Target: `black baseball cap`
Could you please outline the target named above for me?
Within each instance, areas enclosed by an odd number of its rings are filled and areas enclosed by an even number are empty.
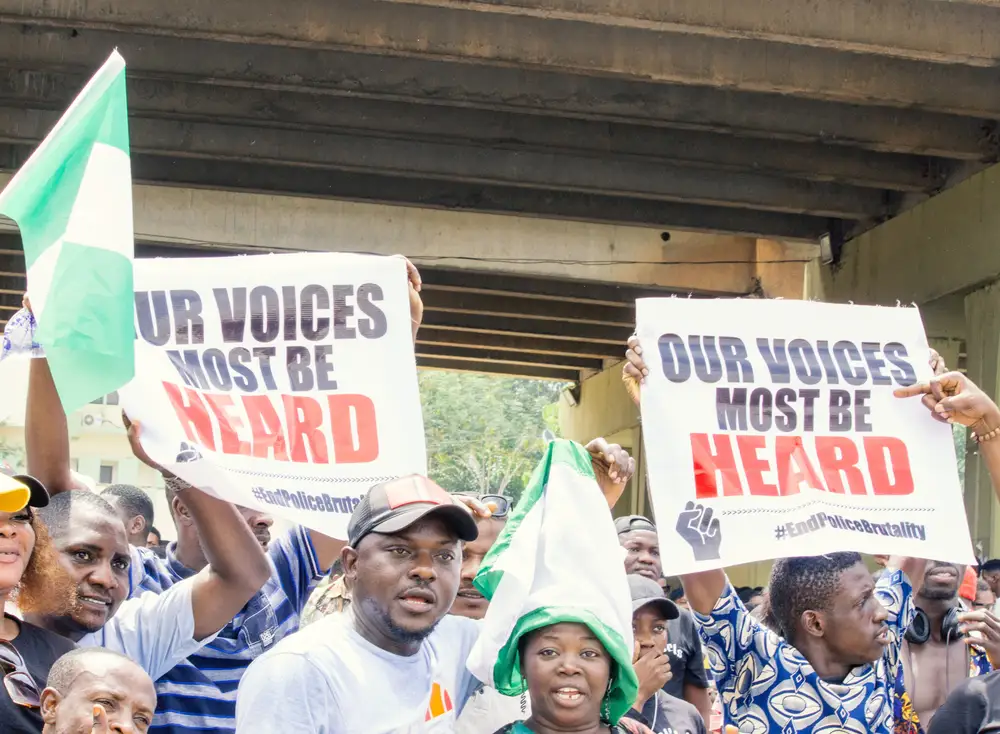
[[[401,531],[427,516],[433,514],[448,523],[460,539],[467,542],[475,540],[478,536],[478,527],[471,513],[455,503],[451,495],[430,479],[417,475],[411,475],[374,486],[355,508],[348,525],[348,543],[354,548],[369,533],[391,534]]]
[[[43,508],[49,504],[49,495],[44,485],[37,479],[28,475],[15,475],[4,466],[0,470],[0,511],[11,513],[18,512],[27,506]]]
[[[674,602],[664,596],[663,591],[657,583],[645,577],[633,574],[627,576],[632,600],[633,613],[648,605],[655,605],[667,620],[677,619],[680,615],[679,609]]]
[[[632,515],[615,518],[615,527],[616,533],[620,535],[635,530],[644,530],[656,532],[656,528],[652,521],[643,516]]]

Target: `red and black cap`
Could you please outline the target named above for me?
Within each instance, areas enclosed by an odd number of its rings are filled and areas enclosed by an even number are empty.
[[[417,475],[411,475],[374,486],[355,508],[348,525],[348,543],[354,548],[369,533],[391,534],[399,532],[430,515],[438,516],[453,529],[459,539],[468,542],[478,538],[478,527],[470,512],[456,504],[452,496],[430,479]]]

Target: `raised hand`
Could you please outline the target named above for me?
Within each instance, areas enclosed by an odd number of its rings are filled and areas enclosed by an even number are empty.
[[[417,268],[409,259],[402,255],[393,256],[399,258],[405,262],[408,280],[409,292],[409,299],[411,322],[414,338],[415,340],[417,331],[422,321],[424,308],[420,294],[422,287],[422,280]]]
[[[959,613],[958,618],[961,623],[960,631],[965,634],[976,632],[978,635],[962,638],[966,644],[979,646],[985,649],[992,664],[1000,663],[1000,619],[990,610],[977,610],[976,611]]]
[[[645,378],[649,373],[642,356],[643,352],[637,336],[633,334],[627,341],[626,362],[623,368],[622,379],[626,390],[635,405],[640,405],[640,386],[645,383]]]
[[[721,557],[721,543],[722,539],[718,519],[713,517],[713,510],[692,502],[688,502],[683,511],[679,514],[676,526],[676,530],[680,536],[686,540],[692,547],[696,561],[715,560]]]
[[[591,456],[592,465],[598,483],[610,507],[614,507],[624,490],[627,483],[635,471],[635,461],[622,447],[616,444],[608,444],[604,438],[596,438],[586,445],[586,449]]]
[[[130,420],[123,410],[122,415],[123,425],[126,427],[129,443],[134,456],[143,463],[159,472],[165,476],[170,474],[150,458],[140,442],[141,424]]]
[[[920,395],[923,403],[937,420],[950,423],[957,423],[971,428],[977,435],[982,436],[1000,427],[1000,410],[994,401],[966,376],[959,372],[947,372],[927,381],[896,389],[893,394],[901,399]]]

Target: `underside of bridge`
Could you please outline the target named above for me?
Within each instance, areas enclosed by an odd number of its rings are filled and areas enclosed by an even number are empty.
[[[751,272],[732,277],[758,239],[830,244],[825,254],[837,261],[844,243],[996,161],[1000,150],[1000,4],[991,1],[857,0],[823,3],[786,0],[297,0],[280,4],[269,0],[0,0],[0,170],[19,167],[96,67],[117,47],[128,63],[134,179],[160,189],[217,190],[304,200],[333,200],[590,223],[601,228],[604,278],[592,258],[579,270],[550,271],[596,250],[577,245],[569,229],[552,248],[523,245],[518,259],[503,260],[474,236],[448,253],[468,260],[424,259],[428,316],[418,351],[422,364],[573,380],[619,356],[636,295],[668,293],[745,294],[760,285]],[[184,232],[190,212],[172,211],[165,192],[155,222],[175,218],[170,236],[147,238],[137,223],[138,255],[298,249],[280,238],[215,238]],[[729,243],[706,236],[703,256],[688,238],[683,255],[705,266],[696,280],[665,273],[681,231],[725,234]],[[3,243],[2,310],[16,309],[23,284],[16,237]],[[423,227],[420,248],[405,240],[383,243],[383,249],[418,256],[437,235]],[[339,240],[318,249],[358,249],[353,241]],[[630,249],[620,245],[636,232],[649,240]],[[549,265],[528,268],[529,255]],[[281,217],[298,208],[286,202]]]

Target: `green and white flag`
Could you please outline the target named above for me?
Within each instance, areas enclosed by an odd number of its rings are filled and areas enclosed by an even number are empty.
[[[38,323],[37,340],[44,348],[60,398],[67,413],[122,386],[134,376],[133,278],[132,265],[134,254],[132,198],[124,59],[115,51],[67,110],[64,116],[0,194],[0,213],[17,222],[23,240],[31,306]]]
[[[518,647],[521,637],[533,630],[563,622],[584,623],[598,637],[613,659],[613,682],[607,698],[611,721],[616,722],[632,706],[639,687],[632,667],[633,647],[631,598],[624,570],[624,551],[619,544],[610,511],[593,472],[590,455],[580,444],[564,440],[551,441],[545,456],[476,577],[474,584],[491,602],[478,640],[467,664],[474,676],[506,695],[517,696],[528,689],[521,673]]]

